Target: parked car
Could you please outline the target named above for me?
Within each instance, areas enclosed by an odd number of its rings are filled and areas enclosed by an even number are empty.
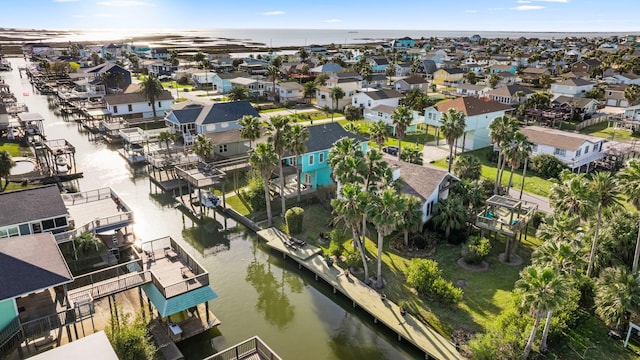
[[[385,146],[387,147],[383,147],[382,151],[386,153],[394,156],[398,154],[399,148],[396,146]]]

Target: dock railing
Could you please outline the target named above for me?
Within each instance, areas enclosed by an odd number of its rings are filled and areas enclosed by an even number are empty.
[[[255,336],[243,342],[221,351],[205,359],[206,360],[237,360],[247,358],[253,355],[258,355],[259,359],[280,360],[283,359],[265,344],[258,336]]]

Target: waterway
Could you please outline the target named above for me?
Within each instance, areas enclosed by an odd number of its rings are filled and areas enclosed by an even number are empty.
[[[84,172],[84,177],[78,181],[79,190],[86,191],[103,187],[111,187],[131,206],[136,215],[135,232],[143,241],[169,235],[178,241],[210,274],[211,286],[220,297],[210,302],[210,308],[222,322],[219,335],[212,338],[213,331],[178,344],[188,359],[199,359],[256,335],[260,337],[284,359],[345,359],[401,359],[424,358],[422,353],[406,343],[399,343],[395,335],[362,311],[351,307],[351,303],[339,294],[333,294],[331,288],[322,282],[316,282],[310,273],[299,271],[293,261],[283,261],[280,255],[267,249],[252,232],[229,219],[225,222],[219,213],[216,221],[211,220],[200,226],[180,211],[170,197],[155,194],[145,171],[132,169],[118,153],[101,142],[90,141],[87,134],[80,133],[75,122],[66,122],[49,108],[46,96],[38,95],[25,76],[21,79],[17,68],[26,66],[23,58],[11,58],[14,71],[0,73],[21,102],[25,102],[31,112],[39,112],[45,119],[44,128],[48,140],[64,138],[76,147],[76,159],[79,170]]]

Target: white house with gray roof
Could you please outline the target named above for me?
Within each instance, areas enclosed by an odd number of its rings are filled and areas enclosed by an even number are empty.
[[[596,83],[579,78],[572,78],[556,83],[551,84],[550,91],[555,96],[560,96],[562,95],[576,97],[584,97],[586,93],[593,89]]]
[[[379,105],[385,105],[395,107],[399,106],[399,100],[403,98],[402,94],[396,90],[386,89],[363,89],[360,91],[356,92],[352,99],[352,105],[364,109],[371,109]]]

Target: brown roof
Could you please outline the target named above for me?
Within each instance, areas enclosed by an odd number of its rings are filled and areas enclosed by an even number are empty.
[[[425,78],[421,77],[421,76],[412,75],[408,77],[400,80],[398,81],[403,81],[407,83],[408,84],[424,84],[428,82]]]
[[[520,130],[532,143],[545,145],[567,150],[574,151],[581,147],[585,141],[595,143],[606,140],[601,138],[574,133],[559,130],[536,126],[529,126],[523,128]]]
[[[541,74],[548,73],[548,69],[544,68],[537,68],[529,67],[522,70],[522,72],[526,74]]]
[[[209,133],[205,135],[208,138],[213,141],[214,145],[219,145],[233,143],[242,141],[240,134],[240,128],[231,130],[220,132]]]
[[[472,116],[489,113],[513,110],[511,106],[488,100],[483,100],[473,97],[461,97],[455,99],[443,102],[434,106],[436,110],[443,113],[452,108],[462,112],[467,116]]]
[[[445,177],[447,176],[448,172],[444,170],[430,166],[425,166],[389,159],[385,159],[389,164],[392,169],[400,168],[400,176],[404,181],[402,188],[402,193],[414,195],[420,198],[424,201],[434,192]]]
[[[510,85],[497,88],[490,91],[485,94],[490,95],[510,97],[514,97],[516,92],[521,91],[526,95],[535,93],[528,88],[517,84],[513,84],[515,85]]]
[[[148,100],[143,94],[139,92],[133,93],[125,93],[105,96],[105,101],[111,105],[126,104],[141,103],[148,102]],[[158,100],[170,100],[174,98],[168,90],[163,90],[160,96],[155,99]]]

